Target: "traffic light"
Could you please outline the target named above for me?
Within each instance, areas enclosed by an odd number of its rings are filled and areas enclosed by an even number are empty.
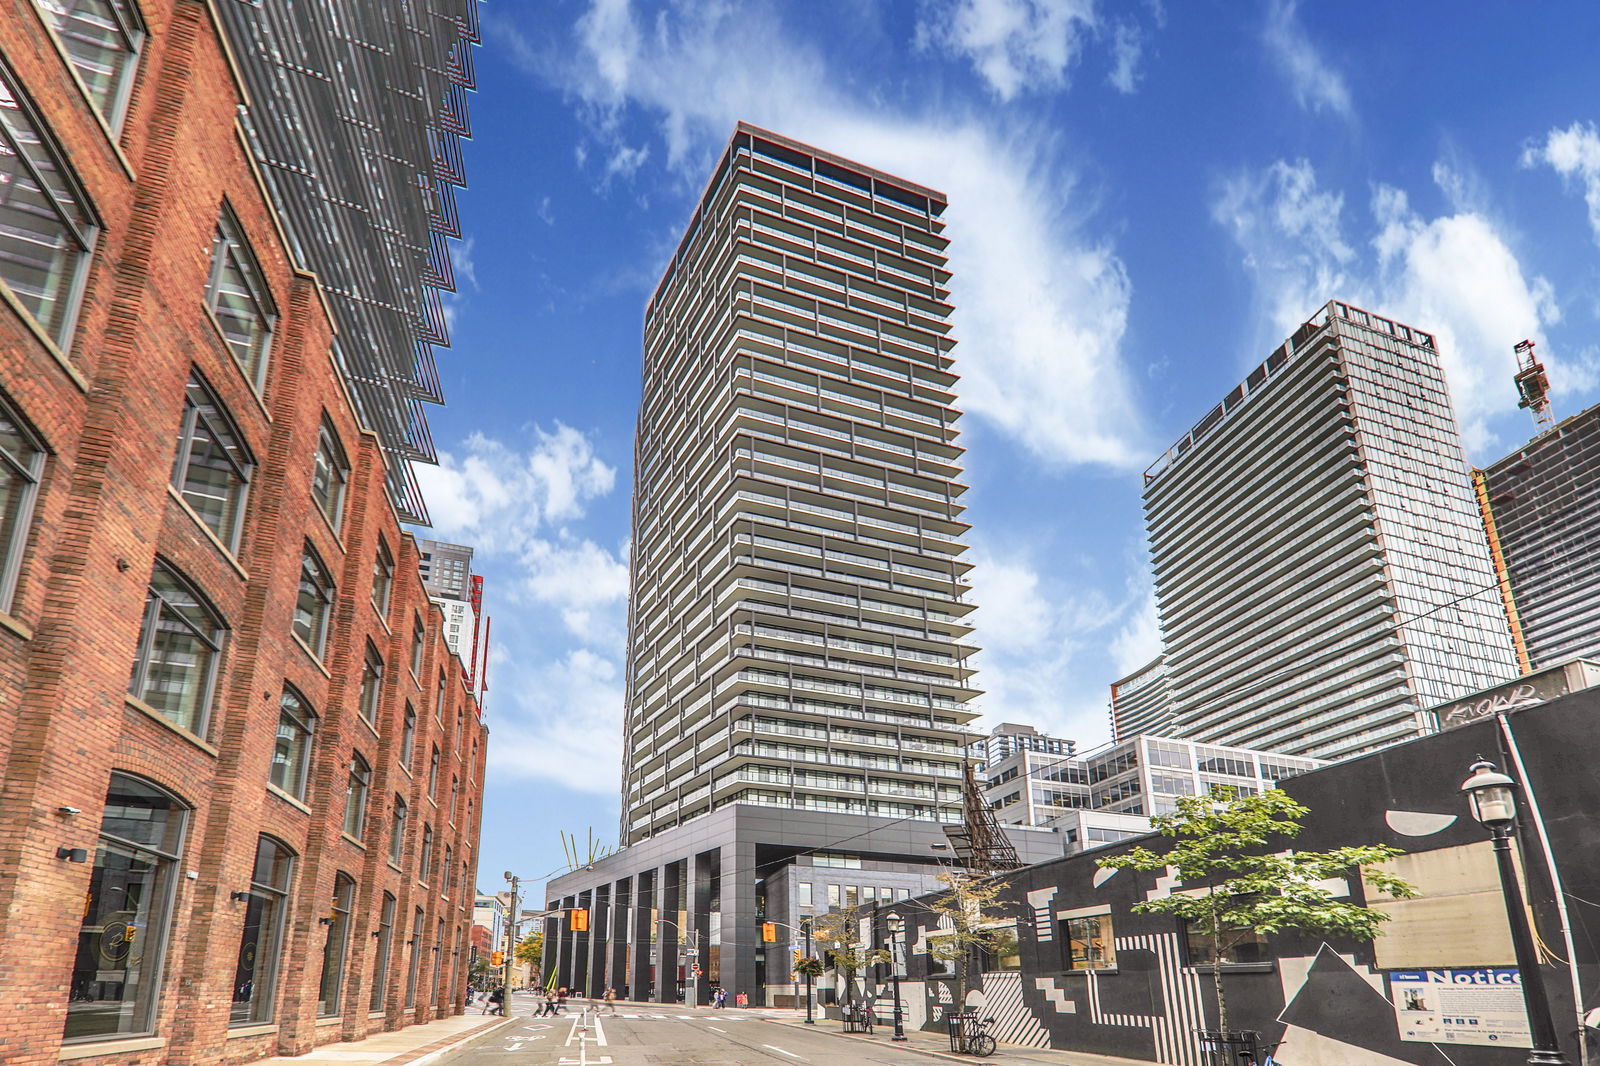
[[[589,928],[589,911],[584,908],[575,908],[570,911],[570,930],[574,932],[587,932]]]
[[[503,967],[505,959],[505,953],[502,951],[493,951],[491,955],[491,965],[494,967]]]
[[[776,923],[770,922],[763,922],[761,929],[762,941],[765,943],[773,943],[777,941]]]
[[[791,970],[797,970],[803,958],[803,953],[801,949],[796,948],[792,950],[792,963]]]

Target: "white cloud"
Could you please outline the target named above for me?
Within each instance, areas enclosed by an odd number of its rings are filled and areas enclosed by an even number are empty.
[[[1344,78],[1327,57],[1318,51],[1297,19],[1297,0],[1270,0],[1262,40],[1275,64],[1288,80],[1296,100],[1302,108],[1315,113],[1327,111],[1346,119],[1353,118],[1352,100]]]
[[[1110,649],[1117,678],[1122,678],[1153,660],[1162,650],[1158,608],[1153,587],[1153,578],[1148,572],[1140,573],[1139,582],[1132,590],[1138,596],[1136,607],[1111,642]]]
[[[1093,0],[947,0],[924,6],[924,18],[917,30],[918,45],[937,47],[968,60],[997,97],[1006,102],[1025,92],[1065,88],[1069,71],[1096,25]]]
[[[1254,275],[1261,309],[1274,334],[1286,335],[1320,305],[1345,290],[1354,252],[1341,235],[1343,195],[1320,190],[1312,164],[1302,158],[1292,163],[1279,160],[1258,173],[1245,172],[1225,181],[1212,207],[1212,218],[1227,228],[1244,255],[1243,265]]]
[[[1454,404],[1469,449],[1489,442],[1487,418],[1515,407],[1513,344],[1525,338],[1543,340],[1542,326],[1560,318],[1551,288],[1545,278],[1525,276],[1515,255],[1486,215],[1466,211],[1426,220],[1411,208],[1404,192],[1382,185],[1374,193],[1374,214],[1380,228],[1372,243],[1379,257],[1375,286],[1390,314],[1435,333]],[[1454,183],[1450,173],[1435,174],[1449,189]]]
[[[615,796],[620,786],[623,691],[621,672],[612,660],[588,650],[578,648],[558,660],[526,663],[513,656],[499,657],[491,665],[489,704],[494,720],[494,742],[487,751],[491,770],[498,777],[541,778],[581,792]]]
[[[945,191],[951,199],[946,218],[957,270],[952,284],[964,410],[992,423],[1046,461],[1138,466],[1148,449],[1120,351],[1132,289],[1121,262],[1108,245],[1082,233],[1083,204],[1056,150],[1057,134],[1048,123],[996,126],[944,101],[922,112],[904,111],[842,91],[846,78],[779,22],[771,9],[690,3],[666,9],[644,30],[621,0],[596,2],[581,21],[576,51],[557,66],[523,59],[574,96],[594,138],[620,145],[623,112],[630,106],[655,124],[667,148],[663,162],[695,190],[738,119],[745,119]],[[1032,7],[1027,18],[1055,28],[1067,14]]]
[[[1026,554],[998,554],[984,547],[974,549],[974,600],[980,607],[972,616],[982,650],[971,660],[978,673],[975,682],[984,692],[975,705],[983,712],[982,729],[1007,721],[1023,723],[1093,746],[1108,738],[1109,683],[1154,656],[1138,647],[1140,616],[1149,593],[1146,575],[1128,586],[1128,598],[1115,603],[1093,590],[1076,588],[1042,573]],[[1143,657],[1124,669],[1125,662],[1142,653]],[[1107,662],[1106,647],[1109,640],[1113,662]]]
[[[1111,48],[1112,56],[1112,68],[1107,78],[1108,83],[1124,94],[1132,94],[1136,89],[1140,75],[1138,67],[1143,56],[1144,38],[1136,23],[1129,21],[1120,21],[1113,27]]]
[[[1528,276],[1485,205],[1487,198],[1475,177],[1442,162],[1433,168],[1433,179],[1452,206],[1447,213],[1429,219],[1413,208],[1405,191],[1384,184],[1376,187],[1372,196],[1371,256],[1362,255],[1344,236],[1343,195],[1323,188],[1308,161],[1279,161],[1255,174],[1243,174],[1225,183],[1213,207],[1214,218],[1226,227],[1239,245],[1273,335],[1273,344],[1329,299],[1346,299],[1436,334],[1454,405],[1469,449],[1489,442],[1488,419],[1515,409],[1511,345],[1525,337],[1542,340],[1542,328],[1560,318],[1550,285],[1543,277]],[[1581,368],[1547,358],[1553,377],[1581,382]]]
[[[553,607],[571,634],[591,643],[620,642],[621,606],[627,594],[626,558],[571,533],[564,524],[584,517],[588,502],[611,492],[616,471],[597,456],[590,441],[580,432],[559,423],[551,433],[534,427],[532,448],[522,452],[477,433],[466,440],[463,453],[441,452],[438,466],[415,466],[417,476],[434,521],[433,535],[471,545],[484,557],[514,564],[517,575],[500,591],[511,603],[526,600]]]
[[[1600,132],[1593,123],[1574,122],[1569,128],[1549,130],[1543,145],[1531,145],[1524,151],[1521,160],[1523,166],[1548,165],[1570,183],[1575,183],[1581,187],[1588,210],[1588,217],[1596,242],[1600,244]]]

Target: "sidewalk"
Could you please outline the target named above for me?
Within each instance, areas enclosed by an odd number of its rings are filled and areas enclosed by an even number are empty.
[[[300,1056],[277,1056],[255,1061],[248,1066],[352,1066],[359,1063],[368,1066],[427,1066],[470,1041],[514,1020],[506,1017],[481,1015],[469,1007],[468,1013],[390,1032],[379,1033],[362,1040],[327,1044]]]
[[[1154,1066],[1149,1061],[1071,1051],[1040,1049],[1000,1043],[994,1056],[988,1058],[950,1053],[949,1037],[942,1033],[906,1030],[906,1042],[897,1043],[892,1040],[893,1024],[878,1024],[871,1035],[843,1033],[842,1022],[819,1018],[814,1026],[807,1026],[804,1022],[774,1021],[775,1024],[836,1036],[842,1040],[869,1042],[876,1046],[899,1048],[974,1066],[982,1063],[1023,1064],[1030,1066]]]

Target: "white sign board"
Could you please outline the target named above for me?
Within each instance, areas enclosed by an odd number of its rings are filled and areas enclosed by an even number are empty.
[[[1514,968],[1483,968],[1410,971],[1396,971],[1388,974],[1391,999],[1395,1007],[1400,1040],[1419,1042],[1532,1047],[1532,1039],[1526,1015],[1519,972]]]

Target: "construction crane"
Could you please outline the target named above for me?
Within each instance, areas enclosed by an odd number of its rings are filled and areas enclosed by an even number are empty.
[[[1530,339],[1526,339],[1513,346],[1518,362],[1519,370],[1515,378],[1520,398],[1519,407],[1531,410],[1541,431],[1553,427],[1554,419],[1548,396],[1550,385],[1545,369],[1534,354],[1535,343]]]

